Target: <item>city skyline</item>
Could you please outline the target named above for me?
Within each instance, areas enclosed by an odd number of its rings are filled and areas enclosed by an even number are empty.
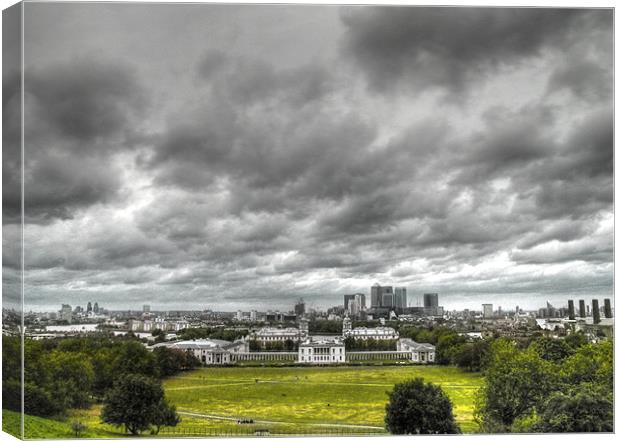
[[[343,294],[364,293],[368,303],[373,283],[406,288],[409,305],[427,293],[438,293],[446,310],[490,304],[531,309],[546,302],[613,297],[613,218],[612,15],[609,10],[303,6],[34,3],[26,4],[25,77],[25,310],[83,304],[95,298],[105,307],[149,304],[168,309],[238,310],[243,305],[270,305],[281,309],[303,296],[307,308],[340,305]],[[19,300],[19,151],[3,148],[3,288],[7,305]],[[15,114],[18,75],[10,72],[4,77],[7,115]],[[19,139],[19,120],[5,121],[4,146]]]

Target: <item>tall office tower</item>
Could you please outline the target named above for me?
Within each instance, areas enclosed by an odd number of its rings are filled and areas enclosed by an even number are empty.
[[[294,311],[297,316],[303,316],[305,313],[305,303],[303,299],[301,298],[300,298],[294,307]]]
[[[381,286],[378,284],[376,284],[371,287],[371,308],[382,307],[389,307],[393,306],[394,302],[394,295],[392,286]]]
[[[395,307],[403,309],[407,307],[407,291],[405,287],[395,287],[394,289]]]
[[[438,302],[438,293],[426,293],[423,295],[424,309],[424,313],[428,315],[437,315],[437,310],[439,305]]]
[[[604,312],[605,318],[612,318],[612,313],[610,300],[611,299],[608,298],[604,299]]]
[[[357,293],[354,295],[356,300],[358,300],[361,310],[365,310],[366,308],[366,300],[365,294],[361,293]]]
[[[355,299],[355,294],[345,294],[344,297],[344,309],[347,310],[349,309],[349,302]]]
[[[95,302],[93,306],[93,312],[96,314],[100,313],[99,312],[99,307],[97,302]]]
[[[568,310],[569,320],[574,320],[575,318],[574,300],[568,300]]]
[[[424,307],[427,308],[436,308],[439,306],[438,301],[438,294],[436,293],[427,293],[423,295],[424,303]]]
[[[60,311],[59,312],[59,319],[61,320],[65,320],[69,323],[71,323],[72,319],[72,310],[71,306],[67,304],[63,304]]]
[[[600,323],[600,313],[598,301],[597,299],[592,299],[592,309],[593,323],[596,324]]]
[[[580,318],[585,318],[586,316],[586,311],[585,300],[581,299],[579,301],[579,314]]]
[[[257,311],[255,310],[251,310],[250,313],[250,320],[253,322],[257,321]]]
[[[149,313],[150,311],[150,305],[145,304],[144,306],[143,304],[143,313]]]
[[[89,303],[88,301],[87,306],[86,312],[88,313],[92,312],[92,306],[90,301]]]
[[[485,319],[489,319],[493,317],[493,304],[482,304],[483,312],[483,318]]]
[[[377,283],[371,287],[371,307],[374,308],[380,307],[381,305],[382,287]]]

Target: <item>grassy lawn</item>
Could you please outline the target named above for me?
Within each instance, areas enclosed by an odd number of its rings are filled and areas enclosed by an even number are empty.
[[[230,426],[230,422],[193,416],[190,422],[188,413],[223,417],[250,418],[256,421],[280,422],[287,425],[290,430],[298,429],[304,432],[322,427],[316,424],[330,424],[334,428],[353,425],[372,426],[377,428],[347,428],[367,432],[382,432],[385,405],[388,399],[387,394],[395,384],[418,376],[441,386],[452,400],[457,421],[464,432],[474,432],[476,427],[473,419],[474,395],[482,383],[481,375],[465,373],[454,367],[434,366],[345,366],[329,368],[325,367],[308,368],[294,367],[270,368],[251,367],[241,368],[208,368],[190,372],[165,381],[166,396],[177,406],[178,411],[185,412],[183,425],[196,424],[203,418],[203,424],[213,428]],[[274,423],[263,423],[258,425],[268,427]]]
[[[71,429],[71,421],[78,420],[85,423],[89,427],[79,436],[82,438],[103,438],[118,437],[124,435],[114,427],[101,424],[98,420],[99,407],[87,410],[71,411],[67,417],[60,419],[52,419],[26,415],[24,423],[25,433],[25,437],[33,439],[50,438],[74,438],[75,436]],[[19,413],[3,409],[2,412],[2,423],[4,431],[18,437],[21,431],[20,426],[21,422]]]
[[[341,433],[386,434],[383,421],[388,392],[395,384],[418,376],[441,386],[453,402],[456,419],[464,433],[476,431],[473,415],[475,393],[482,384],[482,377],[478,374],[465,373],[454,367],[436,366],[340,366],[336,367],[251,367],[205,368],[189,372],[164,381],[166,396],[176,407],[183,420],[176,428],[162,429],[161,436],[218,436],[252,434],[258,429],[266,429],[275,434],[336,434]],[[94,406],[86,410],[74,410],[62,419],[50,419],[27,416],[25,422],[26,438],[74,438],[70,427],[72,421],[79,420],[87,426],[81,438],[105,438],[126,436],[121,429],[102,423],[99,418],[101,406]],[[3,428],[10,433],[19,433],[19,413],[3,410]],[[253,424],[237,424],[237,418],[253,419]]]

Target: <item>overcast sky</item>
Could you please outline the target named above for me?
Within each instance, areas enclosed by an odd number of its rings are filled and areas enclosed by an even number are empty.
[[[480,303],[538,308],[548,300],[560,307],[569,298],[612,297],[613,274],[613,227],[612,10],[118,4],[31,4],[25,6],[25,190],[25,309],[59,309],[61,303],[80,304],[97,301],[108,309],[137,308],[147,302],[155,309],[290,309],[299,296],[318,309],[342,303],[343,293],[368,292],[374,283],[407,287],[410,305],[416,305],[424,292],[438,292],[445,307],[481,309]],[[4,292],[17,292],[15,241],[19,236],[19,176],[16,160],[4,147]],[[5,105],[8,110],[20,100],[11,87],[19,77],[5,76]],[[5,140],[19,139],[18,121],[5,117]]]

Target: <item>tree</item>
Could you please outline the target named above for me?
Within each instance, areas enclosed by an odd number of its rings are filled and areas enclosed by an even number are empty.
[[[454,357],[454,361],[460,368],[465,369],[471,372],[476,372],[482,370],[489,352],[489,344],[487,340],[479,340],[469,343],[467,343],[459,347],[458,351],[455,352]]]
[[[389,402],[386,406],[386,412],[385,421],[387,429],[393,434],[449,434],[460,433],[452,412],[452,403],[440,387],[430,383],[425,383],[421,377],[413,380],[395,385],[394,390],[389,394]]]
[[[175,405],[170,405],[165,399],[161,400],[155,411],[152,423],[155,428],[152,432],[154,434],[158,434],[162,426],[176,426],[180,422],[180,418],[177,414]]]
[[[533,425],[534,431],[543,432],[613,432],[613,401],[597,392],[585,389],[570,393],[557,392],[551,395],[542,407],[538,422]]]
[[[530,348],[524,351],[518,349],[513,341],[501,339],[494,342],[491,347],[488,366],[485,371],[485,383],[481,391],[482,395],[476,409],[476,415],[484,432],[498,432],[509,431],[514,421],[518,418],[529,413],[559,386],[559,377],[557,367],[552,363],[540,358],[537,352]]]
[[[531,344],[531,347],[537,352],[542,359],[558,363],[570,356],[575,351],[565,340],[546,337],[536,338]]]
[[[162,426],[173,420],[169,414],[164,420],[161,416],[165,408],[169,409],[170,413],[176,415],[175,410],[168,405],[164,398],[164,392],[160,382],[154,379],[138,374],[132,374],[123,377],[116,382],[114,386],[106,395],[101,415],[102,421],[118,426],[124,426],[132,435],[136,435],[154,425]]]

